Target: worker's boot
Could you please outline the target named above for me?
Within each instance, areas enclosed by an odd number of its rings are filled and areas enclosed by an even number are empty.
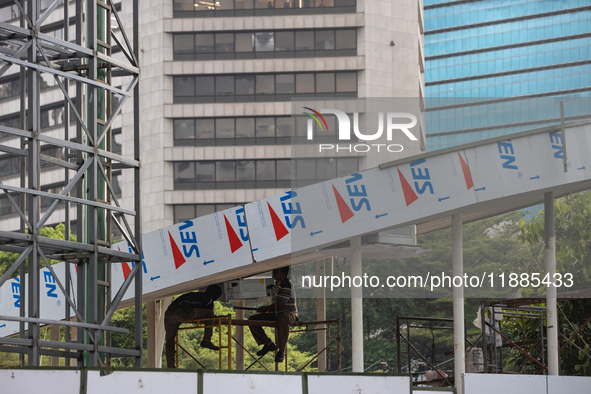
[[[212,342],[208,341],[201,341],[200,345],[201,347],[217,351],[218,349],[219,351],[219,347],[215,345]]]
[[[257,356],[262,357],[268,353],[268,352],[276,350],[277,348],[275,344],[276,343],[270,342],[272,343],[268,345],[264,345],[262,349],[257,352]]]
[[[285,356],[284,352],[280,350],[281,351],[278,351],[275,357],[275,361],[276,363],[280,363],[284,361]]]

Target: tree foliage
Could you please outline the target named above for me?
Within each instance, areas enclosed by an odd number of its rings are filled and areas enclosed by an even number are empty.
[[[416,299],[409,293],[408,298],[365,298],[363,302],[364,324],[364,355],[366,368],[381,360],[388,362],[386,370],[397,372],[396,316],[453,318],[451,290],[445,298],[425,298],[425,291]],[[528,251],[517,237],[520,230],[519,221],[524,213],[516,212],[464,224],[463,229],[463,247],[465,271],[470,275],[485,272],[499,272],[509,265],[517,265],[528,257]],[[376,275],[383,279],[388,275],[406,275],[410,272],[425,276],[427,272],[451,274],[451,228],[419,235],[417,245],[432,251],[412,258],[397,260],[363,260],[363,272],[369,275]],[[453,331],[438,328],[444,326],[451,327],[451,323],[433,323],[436,328],[409,328],[411,342],[424,357],[434,364],[444,363],[442,369],[453,370],[453,356],[445,355],[453,350]],[[349,295],[343,293],[343,298],[330,298],[326,300],[327,319],[342,319],[343,368],[351,367],[351,312]],[[472,292],[465,301],[465,313],[467,324],[467,338],[473,342],[480,336],[481,331],[471,323],[484,296],[481,292]],[[299,298],[300,321],[316,321],[316,299]],[[294,341],[300,349],[316,351],[316,337],[301,336]],[[411,321],[415,325],[430,326],[429,322]],[[402,355],[402,368],[407,366],[406,355]],[[336,369],[336,358],[332,359],[331,369]],[[420,357],[412,350],[412,358],[417,361]],[[334,273],[347,268],[335,266]],[[406,336],[405,322],[400,322],[404,329],[402,333]],[[404,352],[408,348],[403,341],[401,348]],[[375,372],[379,364],[367,372]]]
[[[568,290],[584,291],[589,289],[591,254],[591,190],[561,198],[555,202],[556,263],[559,274],[571,273],[574,279],[574,285],[571,289],[559,288],[558,293]],[[545,215],[543,210],[529,222],[522,220],[520,224],[521,228],[520,239],[531,251],[530,259],[521,267],[522,272],[534,272],[545,273],[545,234],[544,225]],[[578,336],[560,354],[560,362],[561,374],[572,375],[591,376],[591,327],[588,325],[583,328]],[[560,348],[564,345],[567,339],[574,335],[591,315],[591,298],[583,298],[559,302],[558,324]],[[546,325],[541,327],[538,320],[510,319],[505,326],[514,340],[520,342],[540,337],[540,330],[546,337]],[[524,354],[516,350],[510,350],[506,365],[511,368],[518,368],[523,365],[530,366]],[[542,359],[542,347],[537,345],[525,346],[538,361]],[[545,294],[545,285],[537,289],[540,294]],[[532,290],[527,288],[524,295],[530,295]]]

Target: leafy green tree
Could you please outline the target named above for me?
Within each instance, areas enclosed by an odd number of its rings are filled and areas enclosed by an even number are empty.
[[[396,325],[396,315],[407,316],[453,318],[451,294],[449,290],[442,298],[425,298],[425,291],[418,298],[400,298],[400,292],[393,298],[387,298],[388,292],[371,294],[374,298],[364,298],[364,355],[366,367],[381,360],[387,361],[387,368],[377,366],[367,372],[375,372],[377,368],[397,372]],[[470,276],[487,272],[500,272],[504,267],[522,262],[529,254],[518,238],[521,211],[468,223],[463,226],[464,269]],[[412,258],[396,260],[363,260],[363,273],[379,276],[383,281],[387,275],[425,275],[429,272],[451,274],[451,232],[449,228],[420,235],[417,240],[418,245],[432,251]],[[436,365],[454,358],[445,354],[453,350],[453,334],[452,330],[421,328],[411,328],[410,332],[411,342],[425,357]],[[342,359],[343,369],[351,366],[351,313],[348,289],[340,298],[326,298],[327,319],[341,319],[343,348]],[[465,313],[467,324],[467,339],[473,342],[480,336],[481,331],[472,324],[481,301],[488,295],[474,291],[465,302]],[[299,298],[300,321],[316,321],[316,299]],[[316,351],[316,336],[301,336],[294,340],[299,349]],[[347,269],[337,260],[334,269],[335,274]],[[442,369],[452,369],[453,363],[442,364]],[[331,362],[331,369],[336,370],[336,356]],[[415,325],[429,326],[429,323],[414,321]],[[435,326],[451,326],[451,324],[434,323]],[[315,272],[315,268],[309,267],[305,272]],[[401,360],[404,367],[407,363],[404,355]],[[413,359],[419,358],[413,350]],[[298,283],[295,275],[291,282]],[[407,347],[403,342],[402,349],[406,351]],[[406,336],[406,330],[401,332]]]
[[[570,288],[559,288],[557,292],[574,289],[581,291],[589,289],[591,254],[591,190],[581,193],[573,194],[555,201],[555,221],[557,273],[573,275],[574,285]],[[530,222],[520,221],[521,231],[520,238],[531,252],[530,258],[521,267],[522,272],[545,274],[545,237],[544,224],[545,214],[542,210]],[[583,328],[578,336],[560,354],[560,362],[561,374],[591,376],[591,329],[588,325]],[[582,298],[559,303],[559,339],[561,348],[566,340],[576,333],[591,315],[591,298]],[[530,320],[510,319],[506,326],[514,341],[521,342],[540,337],[540,329],[545,336],[545,324],[541,329],[538,321]],[[510,350],[506,365],[511,368],[531,368],[537,372],[536,368],[529,362],[524,354],[516,350]],[[536,359],[541,360],[541,352],[546,350],[536,345],[530,346],[524,345]],[[531,295],[534,289],[523,289],[524,295]],[[543,284],[537,291],[542,295],[546,292]]]

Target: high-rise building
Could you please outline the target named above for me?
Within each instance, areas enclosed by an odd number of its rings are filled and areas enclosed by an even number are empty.
[[[573,121],[591,113],[590,99],[591,91],[591,2],[584,0],[557,1],[553,0],[463,0],[459,1],[425,0],[424,11],[425,16],[426,116],[428,151],[539,127],[560,122],[560,101],[564,102],[565,121]]]
[[[293,97],[336,98],[393,97],[421,100],[424,96],[422,0],[226,0],[212,1],[190,0],[159,0],[140,3],[141,58],[142,202],[143,231],[147,232],[229,207],[280,193],[291,187],[292,175],[301,185],[346,174],[376,165],[374,156],[363,152],[340,157],[328,155],[315,159],[293,157],[291,147],[291,101]],[[44,80],[41,117],[44,133],[63,134],[63,102],[51,80]],[[19,120],[13,114],[18,106],[18,67],[0,78],[0,123],[8,125]],[[127,102],[114,128],[112,149],[126,155],[133,147],[129,123],[130,112]],[[10,153],[0,157],[0,181],[19,184],[22,169]],[[114,172],[114,183],[121,192],[121,201],[125,206],[133,196],[132,174],[123,169]],[[2,210],[0,226],[3,230],[19,229],[19,218],[8,201],[0,198]],[[384,162],[424,151],[425,143],[423,118],[419,120],[416,134],[420,141],[402,154],[386,156]],[[0,5],[0,20],[18,25],[18,9],[11,3]],[[52,173],[63,170],[49,166],[41,175],[42,189],[64,187],[52,181]],[[131,12],[125,0],[118,4],[124,23],[131,23]],[[56,20],[47,28],[56,34],[62,34],[63,22]],[[6,139],[1,144],[18,146],[19,141]],[[58,157],[60,152],[45,152],[41,152]],[[54,216],[58,222],[65,216]]]

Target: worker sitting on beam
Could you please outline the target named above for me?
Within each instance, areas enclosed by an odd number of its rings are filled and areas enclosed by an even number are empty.
[[[175,338],[181,324],[197,319],[207,318],[215,316],[214,310],[214,301],[218,299],[222,294],[222,288],[218,285],[211,285],[203,292],[195,292],[187,293],[179,297],[166,309],[164,321],[166,343],[165,348],[167,368],[175,368]],[[210,341],[213,333],[213,327],[204,328],[204,336],[199,346],[218,351],[219,347],[215,345]]]
[[[257,309],[257,313],[249,317],[249,320],[276,321],[276,329],[277,345],[269,338],[261,326],[250,326],[250,330],[258,345],[264,345],[262,349],[257,352],[257,355],[261,357],[271,351],[278,350],[275,358],[275,362],[283,362],[285,355],[286,347],[289,335],[289,327],[297,321],[297,310],[295,289],[287,277],[289,271],[289,267],[282,268],[273,270],[273,278],[276,283],[274,290],[273,304],[267,306],[263,306]]]

